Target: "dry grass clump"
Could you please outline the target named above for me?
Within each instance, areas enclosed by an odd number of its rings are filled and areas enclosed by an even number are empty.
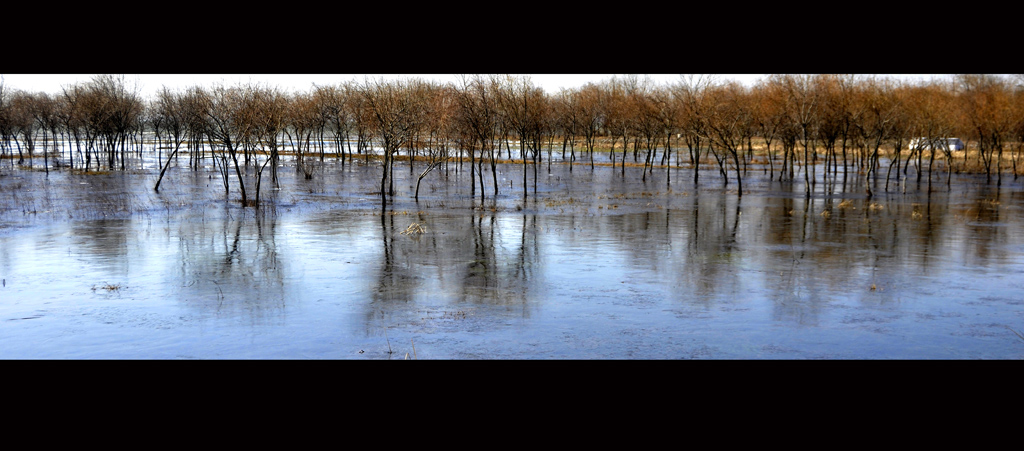
[[[400,233],[407,236],[410,235],[417,236],[426,233],[426,229],[420,224],[416,223],[412,223],[405,230]]]
[[[100,287],[94,286],[92,287],[92,291],[97,291],[95,290],[100,289],[108,291],[117,291],[124,287],[120,284],[108,284],[110,283],[99,286]]]
[[[577,203],[577,200],[571,197],[567,199],[551,200],[545,200],[545,207],[552,207],[572,204]]]

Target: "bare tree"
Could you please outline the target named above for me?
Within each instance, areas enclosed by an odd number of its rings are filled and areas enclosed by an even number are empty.
[[[74,143],[74,147],[69,150],[69,155],[68,159],[69,165],[72,169],[75,167],[76,151],[79,159],[84,159],[83,150],[81,145],[83,136],[82,132],[83,128],[82,111],[78,106],[80,97],[83,90],[82,86],[77,85],[63,88],[61,95],[57,97],[58,101],[58,110],[57,114],[63,130],[68,136],[69,140],[73,139]]]
[[[568,146],[569,154],[569,172],[571,173],[573,168],[573,164],[576,158],[575,151],[575,143],[577,134],[581,131],[579,97],[572,91],[563,88],[558,94],[553,101],[554,117],[556,130],[562,135],[562,159],[566,161],[566,149]]]
[[[457,113],[457,94],[452,86],[429,85],[425,101],[430,114],[425,115],[425,125],[428,135],[425,151],[427,156],[427,165],[421,172],[417,178],[414,199],[418,201],[421,182],[429,173],[448,161],[450,157],[449,149],[456,133],[455,117]]]
[[[224,180],[226,193],[228,192],[228,165],[227,158],[231,159],[239,187],[242,206],[255,206],[255,202],[250,202],[246,194],[245,181],[242,171],[242,165],[239,161],[238,154],[242,150],[242,142],[251,135],[253,124],[245,115],[247,89],[239,86],[233,87],[227,87],[223,85],[217,85],[208,91],[199,91],[206,106],[201,110],[205,133],[221,147],[221,154],[214,159],[221,164],[221,174]]]
[[[666,166],[666,185],[671,186],[671,170],[672,166],[671,162],[672,144],[673,136],[676,135],[679,128],[678,120],[677,103],[673,101],[672,94],[668,88],[658,88],[652,94],[658,110],[657,114],[662,135],[665,139],[665,149],[662,155],[661,164]]]
[[[782,102],[777,89],[773,90],[771,85],[759,81],[752,89],[751,113],[756,124],[759,136],[764,140],[766,157],[768,164],[769,180],[775,180],[775,163],[776,157],[771,145],[780,132],[784,116],[782,108]]]
[[[178,152],[188,136],[189,116],[190,112],[182,95],[171,91],[167,87],[163,87],[158,93],[153,105],[152,104],[153,115],[157,117],[163,129],[167,131],[172,147],[160,171],[154,190],[158,192],[162,180],[172,160],[176,158]],[[157,137],[161,135],[158,128]]]
[[[313,172],[312,161],[307,161],[308,156],[311,152],[313,136],[320,121],[319,109],[314,96],[300,93],[291,97],[287,103],[287,108],[285,114],[285,120],[287,125],[283,130],[289,138],[291,148],[295,152],[296,168],[303,173],[306,179],[311,179]]]
[[[6,154],[6,151],[10,149],[10,145],[13,135],[9,96],[9,90],[6,86],[2,77],[0,77],[0,142],[0,157]]]
[[[785,90],[787,99],[786,108],[788,119],[799,133],[797,137],[804,150],[804,160],[803,164],[804,172],[805,192],[806,196],[810,196],[812,185],[810,170],[811,168],[812,152],[816,153],[814,143],[817,138],[817,119],[819,107],[819,97],[813,82],[815,78],[811,75],[782,75],[771,77],[772,82],[778,84]]]
[[[601,88],[597,85],[590,83],[586,84],[575,94],[576,100],[575,104],[578,109],[578,119],[586,148],[589,155],[590,163],[592,171],[594,170],[594,161],[593,156],[595,144],[600,132],[604,127],[607,116],[602,98]]]
[[[457,121],[462,139],[461,148],[469,153],[470,159],[470,172],[471,196],[475,196],[476,184],[475,174],[478,169],[475,163],[475,150],[478,145],[481,150],[481,160],[486,152],[490,157],[495,196],[498,194],[495,147],[493,142],[498,124],[498,98],[501,95],[496,92],[497,79],[493,78],[488,81],[479,75],[474,77],[463,76],[456,97],[458,108]],[[483,175],[481,171],[480,178],[481,199],[484,195],[483,188]]]
[[[1011,96],[1007,82],[1002,78],[994,75],[980,74],[961,74],[957,78],[961,92],[959,97],[967,123],[979,145],[979,157],[985,170],[987,181],[991,181],[994,161],[997,178],[997,184],[1001,184],[1001,165],[1004,143],[1011,127],[1013,116],[1010,105]]]
[[[258,143],[257,148],[264,158],[262,165],[257,158],[255,165],[255,174],[256,182],[255,204],[258,208],[260,204],[261,183],[265,169],[269,164],[271,168],[273,183],[278,184],[277,173],[280,157],[280,136],[286,127],[288,99],[280,89],[271,87],[261,87],[257,86],[251,88],[251,95],[247,110],[248,114],[248,120],[252,125],[252,132]]]
[[[634,103],[636,110],[636,117],[633,122],[634,126],[639,138],[642,138],[646,152],[644,160],[644,169],[641,177],[644,182],[648,173],[653,173],[658,145],[662,143],[662,138],[665,134],[666,123],[665,104],[653,88],[646,85],[641,89],[634,93]]]
[[[8,121],[18,149],[18,165],[24,164],[25,160],[21,145],[23,142],[28,155],[28,165],[31,169],[36,140],[35,136],[38,126],[34,112],[36,108],[36,95],[20,90],[12,92],[9,102],[9,110]]]
[[[710,106],[706,119],[706,126],[707,138],[715,148],[726,150],[733,159],[734,169],[738,187],[738,197],[743,195],[742,175],[740,164],[740,155],[750,126],[753,122],[751,110],[746,104],[747,96],[743,87],[736,82],[711,87],[708,93]]]
[[[139,96],[137,88],[130,88],[126,83],[123,76],[100,75],[87,82],[77,94],[76,107],[82,109],[82,118],[87,142],[86,168],[88,168],[89,150],[105,156],[108,169],[114,169],[119,160],[122,171],[125,168],[129,140],[134,141],[134,135],[141,131],[138,127],[144,108],[143,102]],[[97,160],[97,170],[101,161]]]
[[[820,74],[814,77],[814,82],[820,101],[819,113],[817,119],[817,127],[819,140],[824,149],[825,159],[823,174],[826,185],[831,171],[838,172],[838,166],[836,145],[842,135],[845,107],[838,76],[831,74]]]
[[[863,168],[866,193],[870,198],[873,194],[870,183],[878,165],[880,154],[880,149],[884,141],[893,135],[894,123],[900,107],[898,103],[891,95],[893,87],[892,82],[886,79],[871,78],[866,81],[861,97],[864,104],[864,113],[859,127],[869,146]]]
[[[537,192],[538,176],[538,169],[541,164],[542,156],[542,149],[545,138],[551,131],[550,125],[552,112],[547,97],[541,88],[534,86],[527,76],[522,79],[527,87],[524,95],[526,135],[525,139],[533,169],[533,183],[535,196]]]
[[[1015,181],[1018,176],[1018,160],[1024,152],[1024,74],[1014,74],[1013,79],[1014,85],[1012,89],[1013,100],[1012,101],[1012,137],[1016,144],[1014,153],[1012,157],[1012,169]]]
[[[710,86],[715,83],[715,77],[706,75],[686,75],[680,77],[680,81],[670,87],[673,95],[673,99],[677,104],[678,123],[685,142],[689,150],[689,155],[694,175],[693,179],[696,186],[699,182],[699,173],[702,149],[706,143],[703,138],[707,135],[704,118],[707,114],[710,103],[706,101],[706,93]]]
[[[932,174],[936,151],[941,151],[946,163],[947,181],[947,189],[951,189],[951,177],[953,162],[953,152],[946,140],[954,135],[954,127],[953,114],[956,110],[953,95],[952,87],[946,83],[938,82],[931,82],[922,86],[912,88],[909,93],[908,104],[908,111],[911,123],[910,127],[911,135],[919,140],[911,142],[910,151],[912,155],[916,153],[919,157],[918,183],[920,180],[920,158],[927,151],[929,155],[928,171],[929,175],[928,181],[930,190]]]
[[[408,144],[411,138],[413,100],[405,86],[397,82],[387,82],[383,80],[366,82],[362,91],[366,109],[371,117],[379,138],[383,153],[382,166],[381,193],[382,210],[387,207],[387,195],[394,196],[393,179],[392,175],[394,158],[400,149]]]
[[[527,77],[506,76],[498,79],[497,88],[498,100],[506,127],[518,138],[523,167],[523,194],[524,200],[528,197],[527,168],[531,155],[534,162],[534,176],[536,193],[536,165],[541,140],[540,136],[543,120],[543,113],[546,107],[543,101],[543,92],[532,84],[531,80]]]
[[[43,134],[44,171],[49,172],[49,155],[51,151],[48,147],[52,139],[54,150],[55,150],[59,142],[59,136],[60,120],[58,114],[59,103],[56,98],[46,93],[39,93],[37,96],[37,101],[34,113],[37,122]]]
[[[325,121],[327,131],[332,135],[335,150],[344,167],[346,152],[345,144],[347,144],[351,125],[351,112],[347,105],[351,91],[344,86],[314,86],[314,94]]]
[[[633,87],[628,85],[627,82],[614,77],[602,85],[603,93],[602,99],[605,106],[606,119],[605,126],[612,139],[612,145],[609,155],[614,169],[616,155],[615,146],[619,137],[623,142],[623,157],[621,161],[621,175],[625,177],[625,161],[628,151],[628,141],[632,126],[632,119],[635,112],[630,92]]]

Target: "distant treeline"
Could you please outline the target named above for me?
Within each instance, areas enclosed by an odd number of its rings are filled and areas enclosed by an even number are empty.
[[[244,206],[258,206],[261,178],[268,167],[275,180],[282,155],[288,155],[309,178],[313,167],[328,158],[351,161],[355,157],[381,161],[381,201],[385,204],[394,191],[391,175],[394,161],[403,151],[413,165],[423,161],[420,180],[437,167],[455,159],[469,163],[473,195],[499,191],[496,164],[507,159],[533,166],[533,186],[543,150],[560,150],[567,163],[595,166],[595,152],[619,166],[624,177],[627,164],[644,168],[638,175],[645,178],[659,168],[689,167],[698,182],[702,161],[713,165],[726,184],[734,179],[742,196],[744,174],[756,163],[773,179],[804,179],[809,194],[816,175],[810,167],[823,161],[825,178],[878,178],[880,168],[897,178],[912,165],[931,179],[937,160],[947,176],[954,172],[982,172],[999,184],[1007,168],[1016,178],[1024,137],[1024,77],[968,74],[914,83],[878,75],[770,75],[749,86],[711,76],[682,76],[675,83],[657,84],[641,76],[625,76],[549,95],[525,76],[468,75],[451,84],[420,80],[345,82],[294,94],[259,84],[197,86],[179,91],[163,88],[154,98],[145,99],[127,87],[122,76],[102,75],[54,93],[31,93],[0,84],[0,158],[28,166],[42,152],[44,169],[125,170],[132,158],[155,158],[161,168],[157,191],[172,160],[187,154],[190,169],[212,163],[221,173],[226,195],[234,178]],[[944,139],[956,137],[967,143],[967,152],[950,148]],[[528,196],[527,170],[523,171],[523,196]],[[491,179],[486,181],[484,164],[490,165]],[[256,191],[251,200],[246,191],[247,184]],[[157,152],[143,151],[155,141]]]

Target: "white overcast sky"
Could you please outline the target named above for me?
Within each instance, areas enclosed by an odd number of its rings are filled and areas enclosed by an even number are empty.
[[[197,86],[210,87],[220,83],[231,85],[252,82],[275,86],[293,92],[304,92],[316,85],[328,85],[350,80],[358,82],[382,78],[386,80],[414,77],[437,80],[442,82],[457,81],[459,75],[453,74],[123,74],[127,84],[137,83],[141,94],[146,98],[154,94],[162,87],[166,86],[173,90]],[[0,74],[7,88],[35,92],[59,93],[64,86],[87,82],[93,78],[95,74]],[[534,84],[543,88],[550,93],[558,92],[562,88],[578,88],[589,82],[598,82],[611,79],[617,74],[521,74],[528,75]],[[668,83],[678,80],[680,74],[637,74],[642,76],[647,75],[656,83]],[[752,82],[760,75],[721,75],[721,77]]]
[[[351,80],[359,82],[381,78],[388,80],[414,77],[437,80],[442,82],[458,80],[458,76],[454,74],[123,74],[128,85],[136,83],[143,98],[150,98],[163,86],[176,90],[195,86],[210,87],[220,83],[230,86],[236,84],[253,82],[277,87],[292,92],[306,92],[315,85],[329,85]],[[55,94],[61,92],[63,87],[90,81],[95,74],[0,74],[6,89]],[[556,93],[562,88],[578,88],[589,82],[599,82],[612,79],[617,74],[527,74],[534,84],[543,88],[550,93]],[[715,74],[721,79],[738,81],[750,85],[763,76],[762,74]],[[680,74],[636,74],[648,77],[657,84],[666,84],[679,80]],[[924,75],[899,75],[907,77],[928,78]]]

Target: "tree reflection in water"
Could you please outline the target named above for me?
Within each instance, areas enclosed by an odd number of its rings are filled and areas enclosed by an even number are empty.
[[[507,317],[529,318],[543,282],[536,272],[540,259],[536,216],[524,214],[521,219],[490,214],[454,215],[392,214],[380,216],[380,248],[378,261],[373,271],[375,280],[364,315],[368,335],[383,335],[383,329],[412,324],[419,330],[431,330],[436,327],[457,327],[456,323],[438,324],[437,319],[460,312],[464,315],[485,311],[487,315],[496,315],[486,323],[500,323]],[[424,233],[404,233],[411,223],[424,228]]]
[[[252,321],[259,323],[280,321],[286,306],[284,291],[284,268],[279,258],[276,241],[278,220],[277,213],[270,207],[257,212],[243,211],[238,218],[230,214],[212,215],[200,221],[179,221],[177,231],[168,230],[168,239],[178,238],[179,270],[174,280],[181,288],[180,300],[185,304],[206,314],[220,316],[244,315]]]

